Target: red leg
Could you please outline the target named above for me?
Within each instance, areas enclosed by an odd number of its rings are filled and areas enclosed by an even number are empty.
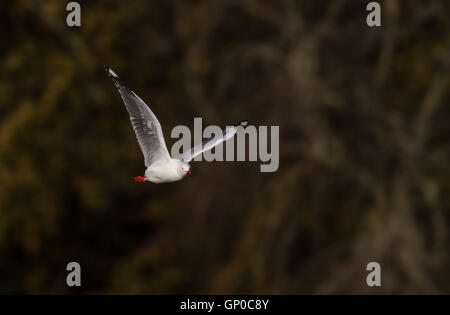
[[[134,176],[134,181],[137,182],[144,182],[146,181],[145,177],[139,176],[135,177]]]

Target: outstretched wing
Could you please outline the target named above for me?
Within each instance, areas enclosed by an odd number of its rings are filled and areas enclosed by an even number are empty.
[[[227,140],[234,136],[238,131],[243,131],[246,125],[247,125],[247,121],[243,121],[238,124],[232,127],[226,128],[222,134],[208,139],[205,139],[202,143],[195,146],[188,151],[184,153],[180,156],[180,159],[186,162],[190,162],[193,159],[198,155],[205,151],[210,150],[210,149]]]
[[[106,70],[110,78],[112,79],[120,94],[127,110],[140,147],[143,153],[146,167],[148,167],[156,161],[164,159],[171,159],[164,140],[161,126],[156,117],[150,109],[134,92],[124,85],[118,76],[109,68],[105,67]]]

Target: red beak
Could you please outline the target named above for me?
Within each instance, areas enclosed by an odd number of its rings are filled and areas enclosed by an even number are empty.
[[[192,174],[191,170],[189,170],[185,173],[189,174]]]

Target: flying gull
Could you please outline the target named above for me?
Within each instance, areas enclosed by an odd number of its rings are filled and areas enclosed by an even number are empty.
[[[164,139],[161,126],[157,118],[144,101],[131,90],[123,84],[119,77],[109,67],[105,67],[107,73],[113,81],[121,96],[127,110],[140,147],[143,153],[146,169],[145,176],[138,176],[134,178],[135,182],[146,182],[161,183],[181,180],[185,176],[191,173],[191,167],[189,163],[193,158],[202,153],[233,137],[236,133],[243,130],[247,124],[247,121],[243,121],[233,127],[229,127],[220,135],[205,140],[200,144],[183,153],[179,158],[172,158],[167,149]]]

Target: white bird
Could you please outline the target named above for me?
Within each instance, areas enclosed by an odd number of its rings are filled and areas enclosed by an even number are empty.
[[[221,135],[211,138],[205,140],[200,144],[183,153],[179,158],[172,158],[167,149],[164,139],[161,126],[155,115],[145,103],[131,90],[125,86],[117,75],[110,68],[105,67],[106,71],[116,86],[121,96],[127,110],[140,147],[143,153],[146,169],[145,176],[138,176],[133,179],[137,182],[143,182],[147,181],[155,183],[171,182],[180,180],[188,174],[191,174],[191,167],[189,163],[194,157],[233,137],[238,131],[242,131],[247,124],[246,120],[232,127],[227,128]]]

